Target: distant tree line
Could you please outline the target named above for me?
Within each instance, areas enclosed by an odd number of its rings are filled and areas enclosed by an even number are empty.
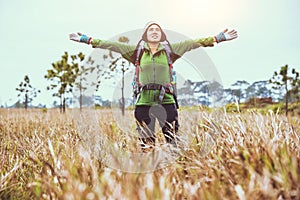
[[[122,97],[120,101],[121,107],[123,113],[126,104],[134,102],[124,97],[124,74],[128,69],[129,64],[120,56],[115,57],[112,52],[102,56],[103,64],[94,66],[94,61],[90,56],[87,60],[81,52],[76,55],[69,55],[66,51],[59,61],[52,63],[52,68],[48,70],[44,78],[51,82],[46,90],[53,91],[52,96],[59,99],[53,103],[53,107],[59,107],[61,112],[65,112],[67,107],[74,103],[74,99],[72,96],[76,90],[78,102],[80,109],[85,105],[89,105],[94,104],[100,106],[105,106],[109,107],[111,102],[107,100],[103,101],[101,97],[93,96],[85,93],[87,89],[93,87],[96,92],[99,88],[102,79],[111,79],[116,74],[122,72],[122,84],[121,89]],[[202,81],[200,82],[193,82],[190,80],[186,80],[183,87],[178,88],[178,100],[181,105],[200,105],[213,106],[213,102],[221,102],[225,103],[238,102],[244,102],[252,98],[264,98],[271,97],[275,102],[284,101],[286,105],[286,110],[288,110],[288,102],[295,101],[299,102],[300,98],[300,93],[299,89],[300,85],[299,74],[294,68],[290,69],[288,65],[281,67],[279,71],[275,71],[273,76],[269,80],[259,81],[249,84],[247,81],[239,80],[232,84],[230,88],[223,88],[221,84],[217,82]],[[23,80],[16,89],[18,93],[19,100],[18,105],[27,109],[33,100],[41,92],[32,86],[28,75],[26,75]],[[129,40],[122,36],[118,41],[127,43]],[[95,77],[92,82],[89,77],[92,73]],[[106,65],[104,61],[108,62]]]

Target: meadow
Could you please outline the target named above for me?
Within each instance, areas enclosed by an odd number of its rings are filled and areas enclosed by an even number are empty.
[[[132,111],[128,111],[126,120],[119,119],[109,110],[97,110],[96,115],[88,110],[80,114],[68,110],[64,115],[57,110],[50,110],[29,109],[28,111],[15,109],[0,109],[0,199],[131,199],[231,199],[300,199],[300,123],[299,116],[287,116],[269,111],[263,114],[255,111],[235,112],[227,112],[223,109],[213,110],[207,110],[200,107],[180,110],[180,130],[178,134],[181,142],[178,148],[172,148],[164,144],[163,138],[159,132],[156,150],[146,153],[141,153],[134,134],[127,134],[135,131],[134,123],[130,122],[132,118]]]

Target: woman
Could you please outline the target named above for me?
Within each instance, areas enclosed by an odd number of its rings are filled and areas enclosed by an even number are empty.
[[[155,142],[155,134],[154,130],[155,124],[155,120],[157,119],[161,127],[167,143],[176,145],[175,135],[178,130],[178,114],[176,106],[176,97],[174,94],[172,86],[172,64],[186,52],[199,47],[203,47],[214,46],[215,43],[231,40],[237,38],[237,32],[234,30],[228,31],[227,29],[215,36],[193,40],[187,40],[179,43],[171,44],[167,41],[166,35],[158,23],[150,22],[145,26],[141,41],[139,42],[138,46],[134,46],[120,43],[101,40],[86,36],[80,33],[74,33],[70,34],[70,39],[74,41],[88,44],[95,48],[109,49],[109,50],[120,53],[124,58],[136,65],[135,81],[137,86],[137,100],[134,113],[138,124],[137,128],[139,133],[142,149],[148,149],[154,146]]]

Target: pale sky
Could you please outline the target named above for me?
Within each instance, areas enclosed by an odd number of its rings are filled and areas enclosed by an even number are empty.
[[[0,53],[1,58],[0,71],[0,105],[5,103],[9,105],[17,101],[17,93],[15,89],[23,79],[25,75],[29,75],[32,85],[42,91],[37,100],[44,105],[51,97],[52,91],[47,91],[46,87],[51,83],[43,77],[51,67],[51,63],[58,61],[66,50],[70,55],[82,52],[86,55],[91,54],[93,50],[90,46],[73,42],[68,39],[68,33],[79,31],[100,39],[109,39],[124,32],[143,28],[146,23],[153,20],[161,24],[162,28],[180,33],[190,38],[198,38],[216,35],[226,28],[238,30],[239,36],[236,40],[219,44],[212,48],[203,48],[218,70],[224,86],[228,87],[238,80],[245,80],[251,83],[261,80],[266,80],[272,77],[274,70],[278,71],[280,67],[286,64],[300,71],[300,28],[299,24],[300,14],[299,10],[300,4],[299,0],[216,0],[154,0],[150,1],[138,0],[87,0],[83,1],[57,0],[46,1],[32,0],[0,0],[0,42],[1,46]]]

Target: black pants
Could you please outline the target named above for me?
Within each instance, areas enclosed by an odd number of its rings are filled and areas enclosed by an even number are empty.
[[[136,106],[134,114],[137,121],[137,127],[139,134],[140,139],[144,142],[149,143],[149,142],[154,144],[155,138],[155,120],[157,119],[167,142],[170,143],[174,143],[175,136],[173,132],[177,133],[179,125],[178,122],[178,113],[175,104],[161,104],[163,105],[147,106]]]

